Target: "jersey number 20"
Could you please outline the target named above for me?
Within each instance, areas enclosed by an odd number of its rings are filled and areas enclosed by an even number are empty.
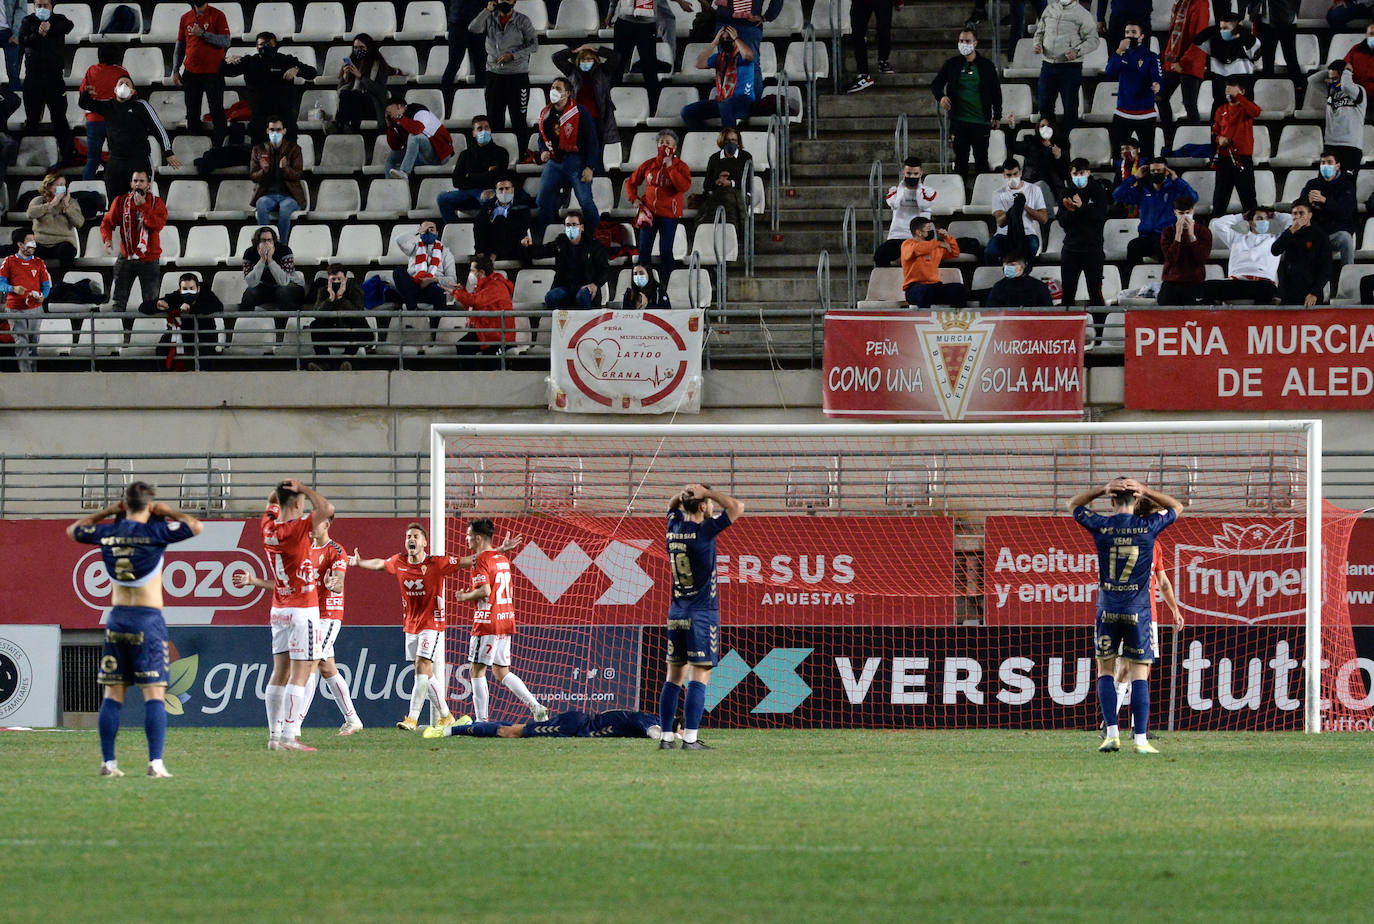
[[[511,586],[511,576],[509,572],[501,571],[496,574],[495,581],[495,604],[499,606],[509,605],[513,605],[513,598]]]

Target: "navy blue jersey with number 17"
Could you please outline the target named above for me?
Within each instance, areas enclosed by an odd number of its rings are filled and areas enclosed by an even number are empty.
[[[667,551],[673,579],[673,601],[704,603],[715,601],[717,592],[717,560],[715,540],[717,535],[732,523],[724,512],[713,518],[706,518],[699,523],[688,520],[681,509],[669,510],[667,517]]]
[[[1134,612],[1143,608],[1148,611],[1151,599],[1151,576],[1155,541],[1158,534],[1176,520],[1176,513],[1171,508],[1144,518],[1127,513],[1101,516],[1084,505],[1074,509],[1074,519],[1092,534],[1098,552],[1099,564],[1099,607],[1108,612]]]

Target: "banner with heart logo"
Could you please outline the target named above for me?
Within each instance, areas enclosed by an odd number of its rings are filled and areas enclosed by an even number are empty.
[[[701,367],[704,330],[703,312],[686,310],[602,311],[558,311],[554,313],[549,408],[572,413],[621,413],[632,414],[697,413],[700,409],[702,380]]]

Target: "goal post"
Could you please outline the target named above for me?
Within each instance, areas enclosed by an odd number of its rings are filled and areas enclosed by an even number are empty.
[[[1153,677],[1156,725],[1180,702],[1179,728],[1322,728],[1324,698],[1335,712],[1368,700],[1345,609],[1343,566],[1354,516],[1321,500],[1321,423],[1318,419],[1051,423],[745,425],[433,424],[430,435],[430,521],[433,552],[461,554],[464,524],[474,516],[493,519],[499,537],[521,532],[527,545],[513,553],[519,632],[513,669],[554,707],[601,702],[605,708],[649,707],[660,683],[667,564],[661,527],[667,499],[686,483],[703,480],[742,499],[748,510],[740,525],[721,534],[722,657],[708,694],[708,722],[766,727],[1076,727],[1095,722],[1095,696],[1081,680],[1090,666],[1096,561],[1091,540],[1068,516],[1067,498],[1120,474],[1179,497],[1186,514],[1159,538],[1187,625],[1176,633],[1167,615],[1158,620],[1171,635]],[[450,581],[448,663],[465,662],[468,612],[453,602]],[[1350,690],[1333,696],[1338,672]],[[461,709],[464,683],[449,690]]]

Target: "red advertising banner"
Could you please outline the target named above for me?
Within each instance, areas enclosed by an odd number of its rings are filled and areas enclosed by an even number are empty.
[[[1355,522],[1349,546],[1347,569],[1347,597],[1352,625],[1363,625],[1374,626],[1374,519],[1360,518]]]
[[[1300,625],[1304,622],[1305,522],[1300,518],[1184,517],[1161,533],[1155,548],[1156,562],[1163,562],[1187,625],[1265,624]],[[997,625],[1091,624],[1096,604],[1098,567],[1096,549],[1090,535],[1070,517],[995,516],[987,518],[985,529],[984,612],[987,623]],[[1160,598],[1156,600],[1162,625],[1173,624]]]
[[[1374,324],[1366,309],[1131,311],[1126,313],[1125,404],[1130,409],[1257,411],[1367,410],[1374,407]]]
[[[718,572],[723,622],[730,624],[949,624],[953,617],[954,581],[953,520],[940,517],[809,518],[749,516],[725,531],[718,541]],[[631,519],[498,518],[497,534],[520,533],[528,538],[511,556],[518,578],[514,584],[517,621],[525,625],[557,625],[580,621],[600,625],[655,624],[667,616],[669,580],[661,516],[642,516]],[[9,623],[59,623],[66,629],[98,628],[111,586],[96,548],[72,543],[63,533],[70,520],[0,520],[0,550],[13,575],[0,585],[0,609]],[[164,614],[171,625],[266,625],[269,603],[267,592],[232,585],[235,572],[266,576],[257,521],[208,521],[200,537],[168,547],[164,567]],[[398,625],[401,620],[400,596],[392,574],[359,571],[350,572],[346,587],[346,623],[357,625]],[[346,549],[358,548],[365,557],[383,557],[402,551],[406,518],[340,518],[331,533]],[[461,625],[470,615],[465,607],[450,612],[450,625]]]
[[[825,321],[823,404],[827,416],[923,420],[1076,419],[1082,417],[1084,389],[1083,350],[1086,315],[1062,314],[886,311],[844,311],[827,313]]]

